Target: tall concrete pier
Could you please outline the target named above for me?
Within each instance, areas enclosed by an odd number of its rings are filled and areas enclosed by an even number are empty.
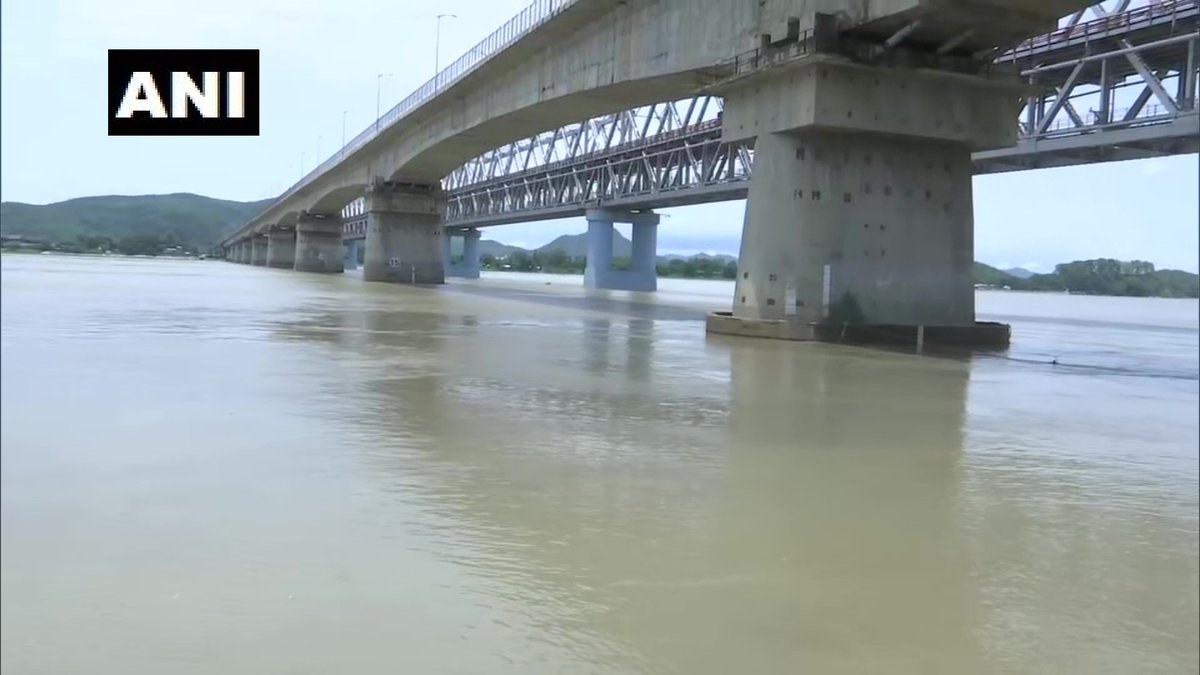
[[[326,273],[340,273],[344,271],[344,250],[342,244],[342,226],[340,214],[317,214],[304,212],[297,219],[296,232],[295,269],[299,271]]]
[[[266,235],[257,234],[251,238],[251,264],[261,266],[265,266],[267,261],[267,245],[268,243]]]
[[[268,232],[267,239],[266,264],[269,267],[291,269],[295,268],[296,240],[295,230],[274,228]]]
[[[444,284],[442,226],[446,202],[441,186],[417,186],[387,183],[377,183],[366,192],[365,205],[368,218],[363,273],[364,280],[424,284]]]
[[[929,330],[957,341],[1007,342],[1007,327],[975,323],[973,276],[972,152],[1016,143],[1015,117],[1025,88],[1011,73],[989,74],[983,64],[968,72],[894,67],[884,51],[883,63],[871,65],[836,54],[817,53],[734,80],[720,89],[725,96],[723,135],[727,142],[754,140],[755,158],[746,206],[733,311],[711,314],[707,327],[713,332],[793,339],[819,339],[822,325],[878,326],[887,330]]]

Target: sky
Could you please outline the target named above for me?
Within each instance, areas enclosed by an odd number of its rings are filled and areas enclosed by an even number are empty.
[[[354,0],[119,0],[4,0],[0,10],[0,199],[40,204],[93,195],[190,192],[223,199],[252,200],[275,197],[314,166],[314,157],[331,155],[344,137],[350,139],[375,119],[377,94],[384,112],[434,74],[438,13],[456,14],[440,21],[440,65],[445,66],[519,11],[528,0],[445,0],[441,2]],[[1197,155],[1172,157],[983,176],[974,178],[976,259],[999,266],[1048,271],[1058,262],[1099,257],[1148,260],[1160,267],[1198,271],[1199,176]],[[107,136],[106,56],[108,48],[259,48],[262,71],[262,135],[243,138],[148,138]],[[740,201],[664,210],[658,237],[660,253],[738,253],[744,204]],[[543,244],[561,234],[584,231],[582,218],[490,228],[485,237],[529,247]]]

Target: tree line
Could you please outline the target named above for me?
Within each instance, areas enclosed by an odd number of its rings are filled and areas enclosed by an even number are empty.
[[[1154,264],[1144,261],[1122,261],[1114,259],[1094,259],[1058,264],[1053,273],[1037,275],[1008,284],[1012,289],[1047,291],[1065,291],[1082,294],[1147,297],[1200,297],[1200,276],[1177,270],[1156,270]]]
[[[534,252],[516,251],[506,256],[480,255],[481,269],[570,274],[581,274],[586,270],[587,256],[570,256],[560,249],[544,252]],[[736,279],[737,265],[735,261],[723,261],[711,258],[676,259],[656,264],[658,277],[726,279]],[[630,269],[631,261],[628,257],[613,258],[612,265],[613,269]]]

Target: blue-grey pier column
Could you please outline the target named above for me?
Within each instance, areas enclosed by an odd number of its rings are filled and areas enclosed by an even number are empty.
[[[660,217],[651,211],[634,212],[609,209],[589,209],[586,213],[588,224],[588,250],[584,281],[585,288],[636,291],[655,291],[657,287],[656,252],[657,228]],[[614,225],[619,222],[632,224],[632,247],[630,268],[626,270],[612,270],[613,244],[615,234]]]
[[[479,244],[481,233],[475,227],[454,233],[446,232],[443,239],[443,259],[447,277],[454,277],[472,279],[478,279],[480,275]],[[452,262],[451,243],[454,236],[460,236],[463,240],[463,253],[462,260],[457,263]]]
[[[358,268],[358,261],[360,241],[356,239],[345,241],[346,252],[345,270],[354,270]]]
[[[305,212],[299,216],[296,225],[296,238],[295,269],[298,271],[320,273],[343,273],[345,256],[342,241],[342,222],[340,214],[320,214]]]

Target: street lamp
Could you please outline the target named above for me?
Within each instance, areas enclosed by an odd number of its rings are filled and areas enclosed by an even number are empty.
[[[439,65],[440,59],[440,25],[442,18],[458,18],[453,14],[438,14],[436,19],[435,42],[435,74],[434,78],[435,88],[435,92],[439,89],[438,77],[440,73]]]
[[[340,155],[344,157],[344,151],[346,143],[345,139],[346,131],[346,122],[348,110],[343,110],[342,117],[342,125],[341,148]]]
[[[378,134],[379,127],[380,109],[380,100],[381,82],[384,77],[391,77],[395,75],[391,73],[381,73],[377,75],[377,95],[376,118],[375,130]]]

